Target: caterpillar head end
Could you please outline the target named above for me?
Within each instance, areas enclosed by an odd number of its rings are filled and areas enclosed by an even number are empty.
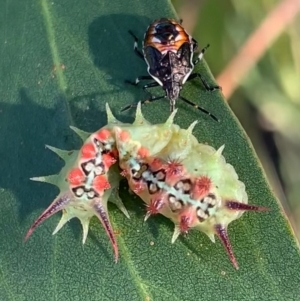
[[[118,262],[118,249],[116,240],[114,234],[113,229],[110,222],[105,202],[100,198],[95,198],[88,204],[81,203],[70,193],[72,192],[68,192],[59,195],[52,203],[36,220],[30,228],[27,233],[24,240],[26,242],[33,232],[40,224],[53,215],[58,212],[62,210],[62,215],[61,219],[53,233],[53,235],[57,233],[71,218],[77,217],[80,221],[82,225],[83,231],[83,238],[82,242],[85,243],[88,234],[89,224],[91,217],[95,215],[97,216],[105,230],[112,244],[115,256],[115,261]]]
[[[99,143],[100,150],[103,146],[102,142],[109,146],[111,136],[108,130],[102,129],[96,133],[84,143],[80,151],[64,151],[51,147],[47,147],[65,160],[65,165],[60,172],[56,175],[45,176],[32,178],[32,180],[50,183],[56,185],[60,190],[60,194],[45,211],[41,214],[28,231],[25,237],[25,241],[29,238],[34,230],[44,221],[59,211],[62,211],[62,216],[53,234],[55,234],[71,219],[76,217],[80,220],[83,230],[83,237],[82,242],[85,243],[88,233],[90,219],[95,215],[100,220],[110,240],[113,247],[116,261],[118,260],[118,248],[112,227],[109,219],[107,207],[107,202],[110,196],[118,184],[118,178],[114,175],[119,173],[112,167],[116,160],[113,152],[109,150],[101,153],[101,158],[97,147]],[[127,212],[121,201],[114,201],[120,209],[125,213]],[[82,132],[77,132],[82,136]]]

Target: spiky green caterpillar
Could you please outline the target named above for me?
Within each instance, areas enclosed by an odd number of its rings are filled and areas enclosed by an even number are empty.
[[[216,150],[210,146],[199,143],[192,133],[196,121],[186,130],[173,123],[176,111],[173,112],[165,123],[152,125],[143,117],[139,103],[136,114],[136,118],[133,124],[125,124],[115,119],[108,105],[106,105],[108,124],[96,132],[91,134],[73,128],[80,136],[84,143],[79,151],[64,151],[49,147],[53,151],[65,160],[65,166],[58,175],[44,177],[32,178],[34,180],[48,182],[58,186],[61,191],[58,196],[33,224],[26,235],[26,240],[38,225],[58,211],[63,211],[62,217],[53,234],[57,232],[71,218],[76,217],[80,220],[83,228],[83,244],[88,234],[89,222],[93,216],[97,216],[105,229],[113,247],[116,261],[118,260],[118,247],[110,221],[107,206],[107,201],[113,201],[128,218],[129,216],[117,192],[121,176],[125,176],[132,191],[138,195],[147,205],[147,211],[145,220],[151,215],[159,213],[164,215],[174,222],[175,226],[172,242],[176,240],[180,233],[184,233],[193,228],[206,233],[213,242],[215,234],[220,238],[234,266],[238,268],[227,233],[227,227],[229,223],[241,217],[246,210],[259,211],[265,211],[267,208],[247,204],[248,200],[244,184],[240,181],[233,167],[227,163],[222,155],[223,146]]]

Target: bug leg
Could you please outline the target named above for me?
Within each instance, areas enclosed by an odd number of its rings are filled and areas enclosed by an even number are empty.
[[[134,52],[135,52],[137,56],[144,60],[144,57],[142,53],[138,48],[138,39],[134,34],[133,32],[129,30],[130,31],[128,31],[130,35],[134,38]]]
[[[150,88],[152,88],[160,85],[156,82],[152,82],[143,86],[143,90],[149,93],[147,89]]]
[[[187,80],[188,81],[189,81],[197,77],[199,77],[204,86],[207,91],[212,91],[219,90],[223,89],[219,86],[210,86],[205,79],[200,73],[195,73],[191,74]]]
[[[196,50],[198,46],[198,42],[193,38],[192,37],[193,51],[194,53],[195,51]]]
[[[161,99],[165,97],[165,95],[162,96],[152,97],[148,99],[141,101],[141,105],[150,103],[151,102]],[[136,106],[139,104],[131,104],[129,105],[128,105],[121,110],[121,112],[123,112],[132,108],[138,107]]]
[[[143,90],[149,94],[152,100],[153,97],[149,91],[147,90],[150,88],[156,87],[160,85],[156,82],[152,82],[143,86]]]
[[[208,45],[204,47],[200,52],[197,57],[195,61],[193,62],[194,66],[202,60],[205,52],[209,47],[211,45],[207,44]],[[198,45],[196,40],[193,39],[194,45],[195,43],[194,50],[195,50],[197,46]]]
[[[197,77],[199,77],[204,86],[207,91],[211,91],[223,89],[219,86],[210,86],[205,79],[200,73],[192,73],[187,80],[188,81],[193,79]],[[211,45],[207,44],[207,46],[203,48],[194,62],[193,61],[194,66],[202,60],[205,52],[209,47]],[[194,45],[194,50],[195,50],[197,46],[197,42],[193,39]]]
[[[158,83],[154,81],[155,82],[152,82],[143,86],[143,90],[150,94],[150,99],[145,100],[140,103],[142,104],[150,102],[163,98],[165,96],[153,97],[149,92],[147,89],[155,87],[160,85]],[[127,80],[124,81],[127,83],[136,86],[139,84],[140,80],[148,80],[153,78],[150,76],[141,76],[137,78],[136,79],[134,82]],[[125,111],[129,109],[137,106],[137,104],[131,104],[133,105],[129,105],[122,109],[121,112]]]
[[[125,83],[127,83],[135,86],[138,85],[141,80],[148,80],[152,79],[152,77],[147,75],[145,76],[141,76],[137,77],[135,81],[125,80]]]
[[[125,80],[125,84],[126,83],[136,86],[140,83],[141,80],[148,80],[153,78],[150,76],[141,76],[137,78],[136,79],[133,83],[133,81]],[[154,81],[155,82],[152,82],[143,86],[143,90],[149,93],[150,92],[146,89],[150,88],[155,87],[160,85],[158,83]]]
[[[208,115],[213,119],[218,122],[219,122],[219,119],[216,117],[211,113],[205,109],[200,106],[199,106],[187,99],[181,96],[179,98],[188,104],[201,111]]]

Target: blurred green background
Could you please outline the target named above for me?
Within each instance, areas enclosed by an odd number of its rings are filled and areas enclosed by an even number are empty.
[[[300,16],[299,11],[290,23],[285,24],[284,29],[270,45],[264,49],[263,54],[246,74],[232,94],[226,99],[246,131],[251,140],[265,170],[269,181],[275,193],[279,199],[293,227],[299,242],[300,240],[300,37]],[[222,73],[227,65],[237,54],[251,34],[258,29],[263,22],[269,18],[279,4],[296,11],[294,7],[299,0],[285,0],[281,1],[271,0],[242,1],[236,0],[225,1],[215,0],[172,0],[173,4],[179,17],[183,19],[183,24],[186,29],[198,42],[201,48],[207,44],[211,45],[204,56],[215,78]],[[285,17],[286,11],[282,9],[275,20],[282,21]],[[262,46],[262,39],[257,39],[257,47]],[[270,31],[277,31],[276,26],[271,26]],[[257,50],[253,47],[253,53]],[[258,200],[249,200],[253,202]]]

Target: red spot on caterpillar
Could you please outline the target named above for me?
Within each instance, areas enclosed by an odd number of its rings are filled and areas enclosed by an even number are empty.
[[[105,190],[109,189],[111,187],[110,184],[107,179],[105,175],[101,175],[96,177],[95,178],[93,182],[93,186],[96,191],[100,193],[101,193]]]
[[[204,196],[208,194],[211,188],[212,183],[210,179],[211,178],[209,178],[205,176],[199,176],[195,181],[193,186],[192,197],[196,199],[202,198]]]
[[[138,156],[141,158],[145,158],[149,156],[149,151],[148,149],[144,147],[140,147],[140,149],[138,151]]]
[[[179,215],[179,226],[181,233],[186,233],[197,224],[197,217],[196,215],[193,207],[185,207],[183,211]]]
[[[126,142],[128,139],[129,141],[130,135],[127,131],[123,130],[122,129],[119,133],[119,140],[122,142]]]
[[[180,222],[179,227],[181,232],[183,233],[187,233],[190,228],[191,224],[191,217],[187,214],[183,214],[185,215],[181,215],[180,220]]]
[[[149,205],[147,205],[147,212],[145,217],[145,221],[146,220],[152,215],[158,214],[161,209],[162,209],[165,204],[164,202],[164,198],[162,196],[158,195],[152,199],[151,200]]]
[[[140,182],[136,182],[135,184],[134,182],[132,189],[134,193],[138,194],[142,192],[145,188],[145,185],[144,184]]]
[[[103,162],[106,168],[106,170],[108,170],[110,166],[114,164],[116,161],[116,159],[110,154],[103,154],[102,157]]]
[[[68,175],[68,181],[70,184],[71,185],[77,186],[81,184],[85,179],[85,178],[84,174],[80,168],[75,168],[71,170]]]
[[[181,176],[184,172],[184,167],[180,162],[174,161],[169,161],[166,165],[165,167],[167,175],[167,177]]]
[[[158,158],[154,158],[150,164],[152,170],[158,170],[162,168],[163,166],[163,161]]]
[[[95,157],[96,153],[94,145],[92,143],[88,143],[83,145],[81,150],[82,158],[85,159],[90,159]]]
[[[107,129],[103,129],[99,131],[98,131],[95,135],[96,138],[103,142],[103,141],[107,141],[111,136],[111,132]]]
[[[163,165],[166,175],[166,180],[165,180],[168,185],[173,186],[180,180],[182,179],[186,172],[185,168],[180,162],[171,160],[173,161],[169,161]]]

